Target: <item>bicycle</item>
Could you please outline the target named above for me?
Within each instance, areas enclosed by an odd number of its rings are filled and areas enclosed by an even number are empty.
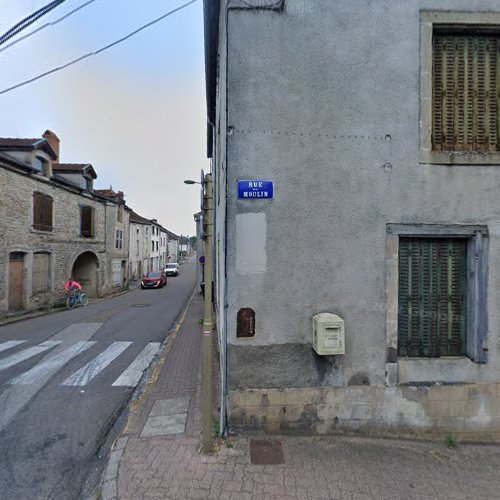
[[[66,306],[68,309],[72,309],[75,305],[80,305],[84,306],[88,304],[88,299],[87,295],[83,292],[77,291],[72,291],[67,293]]]

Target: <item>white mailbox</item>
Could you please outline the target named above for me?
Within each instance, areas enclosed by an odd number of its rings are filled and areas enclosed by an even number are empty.
[[[344,320],[337,315],[330,313],[321,313],[313,316],[312,320],[313,332],[313,348],[318,355],[337,355],[345,353],[345,339]]]

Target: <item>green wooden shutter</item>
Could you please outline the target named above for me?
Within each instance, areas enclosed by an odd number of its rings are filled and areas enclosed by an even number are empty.
[[[464,355],[466,350],[466,255],[467,241],[463,239],[401,238],[399,248],[399,303],[398,326],[398,351],[400,356],[425,357],[454,356]]]
[[[474,34],[435,34],[433,38],[433,96],[432,141],[434,150],[475,152],[500,151],[500,140],[498,123],[499,113],[499,76],[500,45],[498,35]]]

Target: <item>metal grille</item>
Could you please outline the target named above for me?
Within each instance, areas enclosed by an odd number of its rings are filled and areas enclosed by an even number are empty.
[[[467,239],[431,239],[401,238],[399,248],[399,303],[398,326],[398,356],[427,357],[452,356],[464,355],[466,350],[466,265]]]
[[[434,150],[465,152],[493,152],[500,150],[499,129],[498,125],[500,96],[498,91],[500,87],[499,63],[500,57],[500,36],[496,34],[460,34],[435,34],[433,38],[433,126],[432,141]]]

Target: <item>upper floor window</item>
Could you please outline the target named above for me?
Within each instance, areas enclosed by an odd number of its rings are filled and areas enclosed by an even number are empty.
[[[94,237],[95,233],[95,211],[93,207],[87,206],[80,206],[80,233],[82,237]]]
[[[116,230],[115,248],[118,249],[122,249],[123,245],[123,231],[121,230]]]
[[[483,153],[500,151],[500,142],[498,122],[500,97],[498,92],[500,72],[500,35],[490,28],[459,26],[450,26],[446,28],[435,27],[433,37],[432,150],[445,151]]]
[[[420,109],[419,117],[420,135],[420,163],[447,165],[500,165],[500,13],[490,12],[477,12],[422,10],[420,16]]]
[[[154,253],[155,249],[155,242],[154,241],[150,242],[152,243],[152,250]]]
[[[33,228],[42,231],[52,231],[53,225],[53,198],[40,192],[33,192]]]
[[[36,156],[35,159],[34,167],[37,171],[43,175],[47,176],[48,175],[49,167],[48,161],[44,158]]]
[[[123,223],[123,208],[122,206],[118,206],[117,209],[117,222]]]

